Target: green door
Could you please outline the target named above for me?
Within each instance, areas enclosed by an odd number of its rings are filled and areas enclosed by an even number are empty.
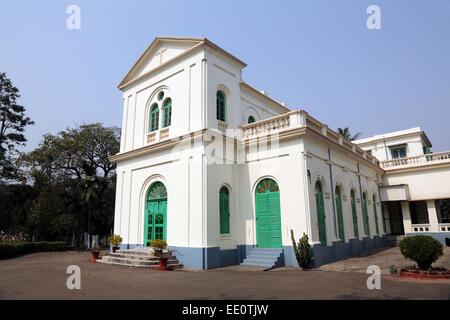
[[[358,222],[356,207],[356,203],[354,191],[352,189],[351,193],[351,197],[352,215],[353,220],[354,236],[358,239],[359,239]]]
[[[257,233],[257,246],[267,248],[282,248],[281,229],[280,201],[279,188],[276,182],[270,179],[263,179],[258,185],[256,189],[255,196],[256,229]]]
[[[326,232],[325,217],[324,201],[323,194],[322,186],[319,180],[316,184],[315,195],[316,193],[316,200],[317,216],[318,222],[319,240],[322,246],[326,246],[327,244]]]
[[[379,233],[378,218],[376,204],[376,199],[377,198],[373,197],[373,203],[374,215],[376,227],[376,234],[380,234]]]
[[[144,236],[144,242],[145,246],[150,246],[151,240],[157,239],[166,240],[167,208],[167,192],[165,186],[161,182],[157,182],[152,185],[148,193],[146,202]]]
[[[345,243],[344,225],[342,207],[342,200],[340,188],[337,185],[336,190],[336,208],[337,212],[338,224],[339,237],[343,243],[344,241]]]
[[[369,220],[368,213],[367,202],[367,198],[365,194],[363,194],[363,201],[364,219],[366,227],[367,234],[370,238],[370,231]]]

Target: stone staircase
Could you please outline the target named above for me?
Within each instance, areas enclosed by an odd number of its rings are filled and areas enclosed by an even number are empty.
[[[267,269],[271,268],[275,268],[279,267],[284,266],[284,256],[282,248],[264,248],[254,247],[250,249],[249,248],[246,259],[239,265],[244,266],[263,267]]]
[[[386,237],[389,245],[393,247],[398,246],[401,240],[405,238],[407,236],[402,236],[390,235]]]
[[[110,253],[103,255],[100,259],[95,262],[100,263],[114,265],[143,268],[153,268],[159,265],[159,259],[153,255],[153,250],[148,247],[138,247],[134,249],[117,250],[116,253]],[[172,267],[172,269],[176,269],[183,268],[183,264],[179,263],[175,255],[172,255],[168,260],[167,266]]]

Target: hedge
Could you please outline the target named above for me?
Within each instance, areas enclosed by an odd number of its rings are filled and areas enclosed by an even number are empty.
[[[15,256],[20,255],[38,252],[45,252],[62,251],[66,249],[64,241],[60,241],[50,242],[42,241],[40,242],[26,242],[8,243],[0,242],[0,259],[10,258]]]

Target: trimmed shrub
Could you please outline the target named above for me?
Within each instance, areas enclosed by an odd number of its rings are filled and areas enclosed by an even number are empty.
[[[437,240],[430,236],[420,235],[415,236],[407,237],[400,241],[400,250],[403,256],[407,259],[415,261],[420,269],[424,270],[428,270],[431,266],[439,257],[443,255],[443,247],[441,243]]]
[[[38,252],[42,252],[65,251],[65,242],[61,241],[51,242],[42,241],[40,242],[0,242],[0,259],[11,258],[18,255],[28,254]]]

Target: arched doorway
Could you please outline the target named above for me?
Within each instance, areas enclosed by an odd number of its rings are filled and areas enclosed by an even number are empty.
[[[280,198],[280,194],[278,185],[273,179],[263,179],[256,188],[255,193],[255,209],[256,221],[257,243],[257,247],[270,248],[282,248],[281,229]]]
[[[326,246],[327,244],[325,217],[324,199],[323,195],[323,191],[322,184],[318,180],[315,185],[316,208],[317,210],[318,229],[319,233],[319,240],[322,246]]]
[[[157,239],[166,240],[167,222],[167,192],[166,188],[163,183],[159,182],[155,182],[150,188],[146,200],[145,218],[144,241],[144,246],[150,246],[151,240]]]

